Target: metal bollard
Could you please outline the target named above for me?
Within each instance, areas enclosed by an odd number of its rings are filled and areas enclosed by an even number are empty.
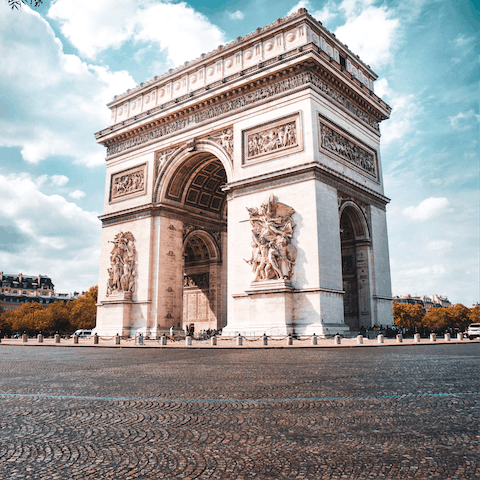
[[[42,334],[38,334],[37,338],[37,342],[39,343],[43,343],[44,338]]]
[[[55,343],[58,344],[60,343],[60,336],[59,334],[55,334],[54,339]]]
[[[383,334],[379,334],[377,337],[377,340],[378,344],[383,344],[384,342],[384,336]]]
[[[118,334],[114,337],[115,341],[115,345],[120,345],[120,336]]]
[[[186,336],[185,341],[187,343],[184,343],[188,346],[191,346],[192,344],[192,337],[190,336]]]
[[[26,334],[24,333],[22,336],[22,342],[24,343],[28,342],[28,338]]]
[[[436,342],[436,335],[435,333],[431,333],[430,336],[430,341],[432,342]]]
[[[341,343],[341,339],[340,335],[335,335],[334,338],[334,344],[336,345],[340,345]]]
[[[451,336],[450,333],[445,333],[444,337],[444,341],[449,342],[451,340]]]
[[[78,337],[77,335],[73,335],[73,342],[74,344],[78,344],[79,340],[78,341]]]
[[[416,333],[418,334],[414,334],[414,343],[420,343],[421,339],[420,334]]]
[[[98,345],[99,343],[99,338],[96,332],[93,338],[93,341],[94,345]]]
[[[457,340],[462,341],[463,341],[463,333],[461,332],[460,331],[457,335]]]
[[[313,345],[317,345],[317,337],[314,333],[313,336],[311,338],[311,344]]]
[[[243,344],[243,339],[241,335],[239,334],[236,339],[236,342],[237,346],[242,346]]]
[[[216,346],[217,344],[217,338],[216,336],[212,336],[211,339],[211,344],[212,346]]]
[[[358,335],[357,338],[357,344],[363,344],[363,335]]]
[[[165,334],[163,334],[160,338],[160,345],[165,346],[167,345],[167,338]]]
[[[287,346],[292,346],[293,344],[293,338],[291,334],[289,334],[287,338],[287,343],[286,341]]]
[[[138,337],[138,343],[139,345],[143,345],[144,344],[143,339],[143,335],[141,332]]]
[[[262,338],[263,342],[263,346],[267,346],[268,344],[268,338],[265,333]]]
[[[397,334],[396,337],[396,342],[398,343],[402,343],[403,341],[403,335],[401,334]]]

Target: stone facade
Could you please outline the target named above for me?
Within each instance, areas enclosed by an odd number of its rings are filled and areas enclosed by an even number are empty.
[[[100,272],[97,330],[98,334],[157,335],[171,328],[222,329],[224,334],[308,334],[327,335],[355,331],[365,326],[392,324],[390,275],[385,210],[388,199],[384,196],[379,149],[379,122],[388,118],[391,109],[372,92],[375,73],[302,8],[297,13],[273,23],[115,98],[109,105],[112,112],[111,126],[97,133],[97,141],[107,147],[107,172]],[[130,233],[135,255],[129,255],[128,240],[119,255],[114,255],[111,244]]]

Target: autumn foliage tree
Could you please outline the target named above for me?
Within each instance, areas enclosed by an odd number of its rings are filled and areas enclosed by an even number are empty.
[[[393,302],[393,309],[394,323],[396,326],[404,328],[408,330],[414,330],[423,327],[423,322],[424,314],[422,306],[418,304],[405,304],[401,303]]]
[[[39,332],[49,333],[62,332],[72,332],[78,329],[89,329],[94,328],[96,319],[96,305],[98,293],[98,287],[94,286],[77,299],[66,302],[55,302],[45,306],[39,303],[25,303],[17,310],[3,312],[0,316],[0,328],[3,333],[9,333],[16,332],[32,334]]]

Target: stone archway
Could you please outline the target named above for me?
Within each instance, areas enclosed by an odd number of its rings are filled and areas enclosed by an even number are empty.
[[[172,235],[171,260],[175,275],[167,288],[167,296],[171,295],[170,310],[166,314],[159,309],[158,316],[158,324],[166,323],[163,318],[172,318],[171,324],[178,328],[184,329],[193,325],[196,332],[209,329],[221,329],[226,323],[226,289],[227,267],[226,261],[227,227],[227,215],[226,194],[223,189],[227,181],[227,173],[223,162],[210,151],[195,150],[195,151],[182,150],[171,156],[163,167],[157,195],[157,204],[161,205],[162,213],[171,223],[168,228],[181,231],[182,235]],[[159,297],[166,297],[162,288],[158,292]]]
[[[370,251],[370,236],[367,221],[362,211],[354,201],[348,201],[342,205],[340,212],[340,231],[342,266],[342,281],[344,293],[344,321],[351,331],[357,331],[363,328],[368,329],[371,325],[372,314],[370,288],[370,270],[369,265]]]

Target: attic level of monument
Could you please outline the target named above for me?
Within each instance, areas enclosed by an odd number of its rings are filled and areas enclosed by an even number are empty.
[[[293,90],[311,87],[319,93],[334,99],[340,108],[346,108],[370,128],[378,129],[378,123],[390,115],[390,107],[373,93],[373,80],[364,76],[349,60],[344,62],[345,58],[335,47],[341,45],[338,41],[332,46],[326,43],[320,33],[314,33],[316,21],[306,13],[297,13],[293,24],[282,23],[281,43],[273,42],[272,55],[265,58],[267,40],[263,39],[261,58],[251,65],[244,65],[244,55],[256,49],[249,44],[243,45],[241,41],[236,46],[242,50],[238,68],[232,63],[232,74],[228,73],[229,51],[224,48],[220,67],[220,60],[211,64],[219,68],[218,76],[215,68],[209,66],[213,60],[208,56],[195,66],[195,73],[189,72],[189,66],[174,72],[152,85],[144,85],[135,90],[135,98],[120,98],[109,105],[112,110],[112,125],[96,134],[97,141],[107,146],[109,158],[125,149],[125,141],[130,140],[127,148],[189,128],[242,108],[247,108],[268,100],[273,96],[289,93]],[[212,81],[208,82],[209,68],[213,68]],[[290,34],[296,36],[290,46],[288,39]],[[235,53],[232,59],[240,58]],[[194,76],[196,85],[191,84]]]

